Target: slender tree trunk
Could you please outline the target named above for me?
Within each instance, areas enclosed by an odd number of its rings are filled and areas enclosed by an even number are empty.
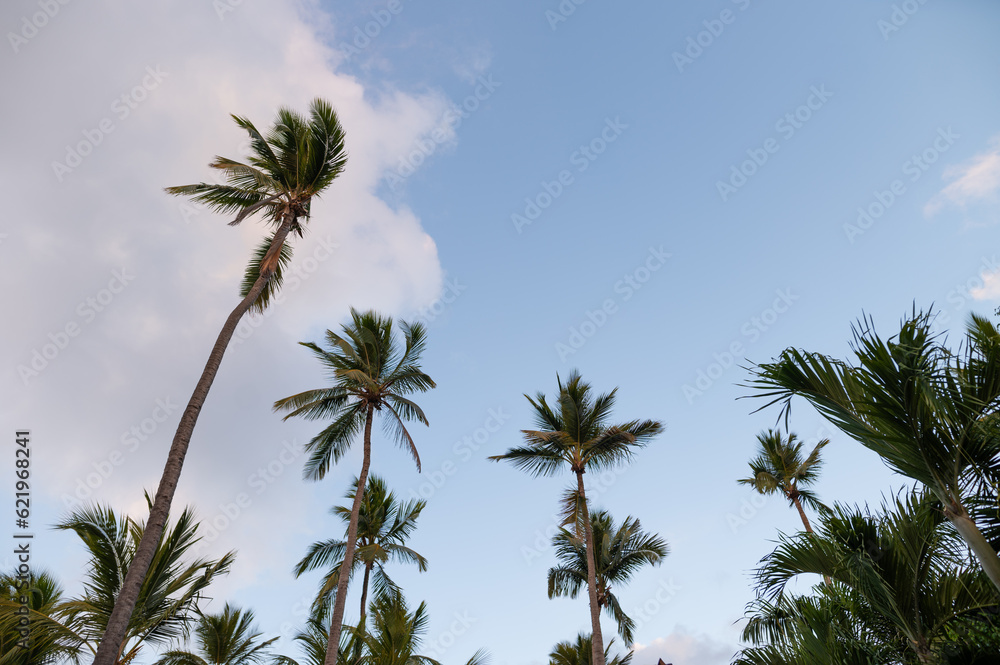
[[[200,412],[219,368],[224,354],[240,320],[263,290],[273,273],[281,247],[296,218],[289,212],[276,232],[269,249],[262,262],[260,274],[250,291],[228,317],[214,345],[202,374],[182,415],[171,445],[152,508],[141,539],[115,604],[94,660],[94,665],[115,665],[124,647],[128,625],[157,547],[161,539],[191,437]]]
[[[809,521],[805,513],[798,496],[793,496],[792,500],[799,514],[804,526],[806,532],[811,534],[814,533]]]
[[[962,504],[954,502],[944,502],[945,507],[944,513],[976,556],[988,577],[1000,591],[1000,557],[983,535]]]
[[[583,513],[582,517],[584,525],[586,550],[587,554],[587,567],[589,602],[592,627],[592,665],[605,665],[603,640],[600,622],[600,606],[597,596],[596,570],[593,531],[586,499],[583,477],[584,470],[577,471],[578,490],[581,500]]]
[[[359,621],[359,625],[364,622],[364,620],[366,613],[366,608],[369,580],[373,563],[366,563],[363,581],[360,610],[360,614],[361,620]]]
[[[339,651],[340,636],[345,608],[348,583],[353,563],[357,537],[359,514],[370,463],[371,451],[371,433],[373,417],[373,408],[370,404],[367,409],[364,437],[364,443],[363,462],[350,518],[344,560],[341,566],[330,629],[328,646],[324,665],[336,665]]]

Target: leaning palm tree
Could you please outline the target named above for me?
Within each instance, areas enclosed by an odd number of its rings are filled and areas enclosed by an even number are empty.
[[[232,116],[237,124],[249,134],[251,154],[245,163],[218,156],[209,166],[219,171],[227,184],[199,184],[167,188],[167,193],[188,196],[220,213],[235,215],[229,225],[236,225],[257,214],[274,230],[260,245],[246,268],[240,294],[242,299],[225,321],[194,391],[182,415],[170,448],[143,539],[116,603],[94,665],[113,665],[166,522],[193,430],[229,343],[242,317],[250,310],[264,311],[281,284],[283,267],[291,260],[291,248],[285,242],[289,233],[302,234],[301,221],[309,218],[313,197],[319,196],[344,169],[347,157],[344,142],[344,132],[330,103],[317,99],[312,102],[308,119],[284,107],[278,111],[276,122],[265,137],[247,118]]]
[[[351,324],[342,326],[341,336],[327,329],[326,338],[329,350],[314,343],[303,343],[331,374],[334,382],[330,387],[311,390],[279,400],[274,405],[275,410],[288,412],[284,418],[329,419],[334,421],[306,444],[307,458],[304,470],[305,478],[313,480],[323,479],[331,466],[344,456],[358,434],[362,434],[363,450],[362,468],[355,484],[361,491],[355,491],[343,554],[342,569],[353,570],[360,512],[371,459],[371,434],[376,411],[386,416],[383,423],[388,434],[413,457],[419,472],[420,460],[414,441],[404,425],[404,421],[428,422],[421,408],[405,396],[417,392],[424,392],[436,386],[433,380],[419,368],[420,358],[426,346],[425,328],[421,324],[401,322],[404,344],[401,350],[393,334],[393,320],[371,311],[361,313],[351,308]],[[336,665],[349,576],[339,574],[332,613],[326,665]]]
[[[549,406],[543,393],[538,393],[535,399],[526,396],[533,409],[538,430],[524,430],[525,445],[508,450],[505,454],[489,457],[495,461],[505,460],[535,476],[551,476],[567,468],[576,475],[576,488],[567,490],[563,502],[563,526],[572,525],[577,536],[583,539],[586,545],[588,590],[592,631],[593,665],[604,665],[604,646],[601,631],[594,541],[583,479],[585,471],[607,469],[630,460],[635,450],[642,447],[663,430],[662,424],[654,420],[636,421],[615,425],[608,422],[618,389],[592,398],[591,388],[574,369],[565,385],[557,377],[559,392],[557,410]]]
[[[995,586],[1000,590],[1000,558],[970,514],[968,489],[977,481],[996,474],[994,463],[1000,453],[1000,424],[995,414],[1000,401],[1000,333],[983,317],[972,315],[962,346],[957,352],[947,347],[941,337],[932,333],[933,313],[915,311],[901,323],[900,332],[885,341],[876,334],[870,318],[854,326],[854,364],[798,349],[787,349],[773,362],[759,365],[749,386],[760,390],[757,396],[771,398],[766,406],[780,402],[787,422],[792,396],[802,396],[838,428],[879,455],[891,469],[928,487],[942,504],[945,514],[971,549]]]
[[[0,576],[0,665],[53,665],[58,662],[79,663],[82,655],[83,638],[64,624],[61,609],[63,590],[53,576],[45,571],[30,571],[26,573],[11,572]]]
[[[953,636],[978,615],[997,611],[1000,596],[980,567],[970,567],[968,555],[947,523],[933,494],[913,492],[903,498],[896,498],[883,514],[840,506],[820,517],[821,527],[817,533],[781,538],[775,551],[766,557],[757,573],[761,597],[773,602],[781,600],[788,582],[804,573],[827,575],[848,599],[855,615],[870,617],[866,627],[849,631],[856,635],[881,633],[882,645],[898,645],[900,660],[914,659],[922,665],[940,664],[942,650],[953,641]],[[820,586],[819,593],[830,593]]]
[[[416,527],[416,522],[426,505],[424,500],[400,502],[379,476],[371,475],[366,484],[358,517],[354,569],[364,568],[358,630],[364,630],[369,586],[373,573],[376,593],[396,586],[385,572],[384,567],[390,560],[417,565],[421,573],[427,570],[426,558],[404,544]],[[322,614],[322,609],[330,607],[338,584],[346,547],[346,540],[331,539],[311,544],[306,555],[294,568],[296,577],[318,568],[329,568],[328,572],[313,607],[313,611]],[[350,524],[351,507],[337,505],[332,511],[343,520],[346,529]],[[356,478],[346,496],[352,505],[357,493],[358,482]]]
[[[816,481],[821,464],[820,452],[829,442],[828,438],[821,440],[807,457],[803,458],[802,449],[804,444],[798,441],[795,433],[789,433],[787,438],[782,437],[780,430],[768,430],[758,434],[757,438],[759,445],[758,453],[749,463],[753,474],[749,478],[739,479],[738,483],[751,486],[755,491],[764,496],[781,493],[798,512],[806,532],[812,533],[812,527],[803,508],[803,503],[820,510],[825,508],[813,492],[805,487]]]
[[[185,509],[174,526],[163,533],[154,552],[153,564],[140,589],[139,600],[126,628],[125,636],[113,651],[115,665],[124,665],[133,661],[145,645],[155,647],[183,637],[193,619],[201,595],[217,576],[228,572],[235,555],[230,552],[218,560],[198,559],[188,562],[186,555],[199,539],[197,534],[198,524],[191,509]],[[82,539],[89,553],[89,564],[84,573],[84,595],[61,603],[59,609],[66,627],[75,633],[94,654],[99,653],[98,642],[106,639],[106,629],[128,568],[133,561],[146,528],[144,524],[129,517],[118,516],[107,506],[87,506],[76,511],[57,525],[57,529],[73,531]]]
[[[581,632],[574,642],[565,641],[556,644],[549,656],[549,665],[593,665],[592,654],[592,641],[591,636]],[[604,652],[604,658],[607,665],[629,665],[634,654],[630,652],[623,656],[610,656],[610,650],[615,640],[612,638]]]
[[[604,510],[595,510],[590,516],[594,542],[598,603],[617,623],[619,634],[626,645],[633,644],[635,623],[625,613],[611,587],[624,584],[643,565],[660,565],[669,552],[668,544],[657,535],[643,532],[639,520],[630,516],[620,525],[615,525],[612,516]],[[585,541],[569,530],[563,529],[553,537],[556,555],[561,565],[551,568],[548,573],[548,598],[560,596],[576,597],[581,589],[587,586],[587,557]]]
[[[220,614],[201,614],[194,629],[197,646],[197,652],[178,649],[167,651],[156,661],[155,665],[256,665],[268,659],[270,646],[278,637],[265,640],[261,639],[261,633],[253,626],[254,616],[252,611],[243,611],[226,604]]]

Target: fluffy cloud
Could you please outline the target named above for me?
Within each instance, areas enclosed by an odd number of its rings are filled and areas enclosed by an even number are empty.
[[[634,645],[632,662],[636,665],[656,665],[659,659],[674,665],[718,665],[730,662],[736,649],[716,641],[704,635],[696,635],[679,626],[666,637],[655,639],[647,645],[639,644]]]
[[[992,140],[990,149],[974,157],[965,164],[949,166],[943,173],[943,179],[952,181],[925,205],[924,211],[927,216],[933,216],[950,204],[960,207],[985,199],[993,198],[1000,189],[1000,135]]]

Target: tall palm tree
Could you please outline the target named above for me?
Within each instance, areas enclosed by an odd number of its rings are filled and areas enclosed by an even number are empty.
[[[363,631],[368,600],[368,592],[373,570],[376,593],[396,586],[385,572],[384,567],[390,560],[417,565],[421,573],[427,570],[427,559],[404,544],[416,528],[416,522],[427,502],[420,500],[401,503],[380,477],[371,474],[367,481],[358,517],[354,569],[364,568],[358,629]],[[346,546],[346,540],[330,539],[311,544],[306,555],[295,567],[295,577],[318,568],[330,568],[314,604],[314,611],[329,607],[338,583]],[[351,511],[350,506],[335,506],[332,512],[343,520],[346,529],[350,525]],[[358,480],[356,477],[345,497],[353,503],[358,489]]]
[[[53,665],[58,662],[79,663],[84,640],[75,632],[64,625],[61,607],[63,590],[53,576],[45,571],[30,571],[26,574],[11,573],[0,575],[0,665]]]
[[[549,665],[592,665],[592,641],[591,636],[581,632],[574,642],[566,641],[557,643],[549,655]],[[629,652],[624,656],[611,656],[610,651],[615,639],[611,639],[604,653],[604,658],[607,665],[629,665],[632,659],[633,653]]]
[[[203,614],[199,616],[194,632],[199,653],[178,649],[167,651],[156,661],[155,665],[255,665],[264,662],[269,656],[270,645],[279,638],[261,639],[261,634],[253,624],[254,616],[252,611],[242,611],[227,604],[219,614]]]
[[[752,472],[751,476],[736,482],[751,486],[755,491],[764,496],[781,493],[798,512],[806,532],[812,533],[812,528],[802,504],[805,503],[815,509],[825,508],[812,491],[805,488],[817,479],[821,465],[820,452],[829,442],[828,438],[821,440],[807,457],[803,458],[802,451],[804,444],[798,441],[795,433],[789,433],[787,438],[783,438],[780,430],[766,430],[757,435],[759,446],[757,455],[749,462]]]
[[[890,633],[881,642],[897,645],[922,665],[936,665],[941,662],[941,650],[953,640],[954,630],[983,612],[996,611],[1000,597],[981,568],[968,566],[970,562],[958,539],[948,527],[939,504],[931,494],[913,492],[904,498],[897,498],[883,515],[840,506],[821,516],[821,529],[816,533],[781,538],[775,551],[766,557],[757,573],[761,595],[771,600],[780,599],[788,582],[800,574],[809,573],[826,575],[847,592],[851,605],[865,609],[854,614],[872,616],[867,629]]]
[[[372,628],[365,632],[362,638],[364,642],[364,654],[359,661],[361,665],[441,665],[436,660],[418,653],[428,626],[429,620],[426,603],[422,602],[411,613],[401,592],[397,589],[389,589],[376,595],[371,605]],[[467,661],[466,665],[485,665],[487,661],[487,654],[480,649]]]
[[[170,448],[143,539],[116,603],[94,665],[113,665],[166,522],[193,430],[229,343],[243,315],[252,309],[263,311],[281,284],[283,267],[291,260],[291,248],[285,242],[289,233],[303,234],[300,221],[309,218],[313,197],[320,195],[344,169],[347,157],[344,142],[344,132],[330,103],[317,99],[312,102],[308,119],[286,108],[279,109],[274,125],[264,137],[248,119],[233,115],[235,122],[250,135],[251,154],[245,163],[218,156],[209,166],[218,170],[227,184],[199,184],[166,188],[169,194],[188,196],[218,212],[236,215],[229,225],[236,225],[257,214],[274,230],[259,246],[246,269],[240,293],[242,299],[225,321],[193,393],[182,415]]]
[[[324,665],[329,639],[329,634],[324,620],[314,615],[308,619],[305,627],[297,633],[293,639],[298,642],[304,658],[301,662],[287,656],[276,656],[273,665]],[[347,665],[357,660],[351,656],[356,650],[354,646],[357,641],[352,627],[346,625],[342,632],[338,660],[338,665]]]
[[[592,398],[590,385],[583,381],[575,369],[565,384],[557,377],[559,389],[558,404],[556,410],[549,406],[543,393],[539,392],[534,399],[526,396],[534,411],[537,430],[523,430],[525,445],[509,449],[505,454],[489,457],[495,461],[505,460],[535,476],[552,476],[567,468],[576,475],[576,488],[567,490],[563,500],[563,525],[573,525],[575,534],[586,542],[588,590],[592,630],[593,665],[604,665],[604,646],[601,632],[594,541],[583,479],[586,470],[604,470],[630,460],[635,450],[642,447],[663,430],[662,424],[654,420],[635,421],[614,425],[608,422],[618,389]]]
[[[620,525],[615,525],[612,516],[604,510],[595,510],[590,516],[596,555],[595,560],[598,604],[616,621],[619,633],[626,645],[633,644],[635,623],[626,615],[611,587],[623,584],[643,565],[660,565],[669,552],[668,544],[657,535],[643,532],[639,520],[630,516]],[[563,529],[553,537],[556,555],[562,564],[548,571],[548,598],[560,596],[576,597],[581,589],[587,587],[587,557],[585,541],[569,530]]]
[[[287,412],[284,418],[329,419],[334,421],[306,444],[308,455],[303,473],[307,479],[318,480],[345,454],[360,432],[363,440],[363,462],[356,483],[358,488],[365,488],[371,459],[371,431],[376,412],[383,413],[386,432],[413,457],[419,471],[421,462],[414,442],[403,421],[428,422],[421,408],[405,396],[435,388],[433,380],[421,370],[419,363],[426,344],[425,328],[420,324],[400,323],[404,344],[401,350],[393,334],[393,320],[371,311],[361,313],[352,308],[350,324],[342,326],[342,336],[327,329],[326,338],[329,350],[311,342],[301,344],[310,349],[333,378],[333,386],[303,392],[277,401],[273,408]],[[326,665],[336,665],[349,575],[340,575],[338,581],[332,614]],[[364,489],[355,492],[343,555],[343,569],[353,570],[361,505]]]
[[[227,573],[235,556],[232,552],[217,560],[200,559],[186,561],[185,556],[198,540],[198,524],[191,509],[185,509],[174,526],[163,533],[154,552],[153,564],[140,589],[139,600],[121,642],[113,651],[116,665],[124,665],[133,661],[144,646],[156,646],[178,639],[186,633],[202,593],[218,575]],[[66,627],[75,633],[94,654],[98,653],[98,641],[103,640],[116,598],[121,592],[125,572],[133,561],[146,528],[144,524],[129,517],[119,517],[109,507],[87,506],[76,511],[57,525],[57,529],[73,531],[83,540],[90,558],[84,577],[83,596],[60,603],[59,610]]]
[[[942,338],[930,332],[934,314],[915,311],[903,321],[899,333],[885,341],[878,336],[870,319],[855,325],[852,349],[858,363],[854,364],[798,349],[787,349],[773,362],[759,365],[749,385],[761,391],[757,396],[771,398],[766,406],[780,402],[787,422],[792,396],[802,396],[838,428],[879,455],[891,469],[928,487],[942,504],[944,512],[975,555],[995,586],[1000,590],[1000,558],[968,511],[968,491],[974,480],[996,474],[995,461],[1000,453],[1000,424],[994,415],[1000,402],[1000,334],[987,319],[973,314],[959,352],[946,347]]]

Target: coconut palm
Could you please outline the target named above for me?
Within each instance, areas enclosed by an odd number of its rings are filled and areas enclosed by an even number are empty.
[[[620,525],[616,525],[608,512],[596,509],[590,516],[594,545],[598,604],[617,622],[619,634],[627,645],[633,642],[635,624],[625,613],[611,587],[624,584],[643,565],[659,565],[669,552],[668,543],[656,535],[643,532],[639,520],[630,516]],[[560,596],[576,597],[581,589],[587,587],[587,558],[585,541],[569,530],[561,529],[553,539],[556,555],[562,564],[548,571],[548,598]]]
[[[803,508],[803,502],[816,510],[825,508],[812,491],[806,488],[817,479],[821,465],[820,452],[829,442],[828,438],[821,440],[807,457],[803,458],[802,451],[804,444],[798,441],[795,433],[789,433],[788,438],[783,438],[780,430],[767,430],[758,434],[759,449],[757,455],[749,462],[752,472],[752,476],[736,481],[741,484],[749,485],[762,496],[781,493],[798,512],[806,532],[812,533],[811,525]]]
[[[427,570],[427,561],[423,556],[404,545],[416,527],[416,522],[427,503],[422,500],[401,503],[380,477],[371,474],[364,490],[358,519],[354,569],[364,568],[358,629],[363,630],[368,599],[369,584],[373,573],[376,593],[396,586],[385,572],[384,565],[390,561],[416,564],[422,573]],[[296,566],[294,572],[297,577],[308,571],[323,568],[329,569],[314,605],[314,612],[329,607],[338,583],[346,545],[346,540],[331,539],[311,544],[306,555]],[[346,529],[350,524],[351,510],[350,506],[336,506],[332,512],[343,520]],[[345,497],[353,503],[359,485],[356,477]]]
[[[377,594],[371,604],[371,628],[360,637],[364,642],[363,654],[359,662],[360,665],[441,665],[432,658],[417,653],[421,646],[429,621],[426,605],[423,601],[411,613],[402,594],[398,589],[391,588]],[[480,649],[467,661],[466,665],[485,665],[487,661],[486,653]]]
[[[63,591],[53,576],[45,571],[30,571],[26,573],[14,572],[0,576],[0,665],[52,665],[58,662],[80,663],[83,638],[63,624],[60,609]]]
[[[133,661],[144,646],[158,646],[180,638],[186,633],[202,593],[218,575],[227,573],[235,556],[232,552],[217,560],[200,559],[185,561],[185,555],[198,542],[197,526],[192,509],[185,509],[173,527],[165,531],[154,552],[153,564],[140,590],[139,600],[120,645],[114,651],[116,665],[124,665]],[[75,633],[92,653],[98,653],[98,642],[104,634],[117,596],[121,590],[126,571],[134,558],[146,526],[129,517],[116,515],[110,508],[97,505],[80,508],[56,525],[57,529],[73,531],[82,539],[90,557],[84,576],[83,596],[60,603],[59,610],[66,627]]]
[[[523,430],[525,445],[509,449],[505,454],[491,457],[495,461],[505,460],[535,476],[551,476],[567,468],[576,475],[576,488],[567,490],[563,500],[563,526],[572,525],[576,535],[586,541],[587,581],[592,629],[593,664],[604,665],[604,646],[601,631],[594,540],[582,475],[589,470],[604,470],[630,460],[635,451],[663,430],[662,424],[654,420],[635,421],[614,425],[608,422],[618,388],[593,398],[590,387],[574,369],[565,384],[557,377],[559,389],[558,404],[555,409],[549,406],[544,395],[539,392],[534,399],[526,396],[533,409],[538,430]]]
[[[316,616],[312,616],[308,620],[305,628],[297,633],[293,639],[298,642],[304,655],[303,659],[299,661],[287,656],[276,656],[273,665],[322,665],[325,661],[329,639],[329,634],[324,621]],[[347,665],[356,661],[351,655],[358,650],[354,646],[357,641],[354,635],[354,628],[345,625],[342,632],[338,660],[338,665]]]
[[[947,348],[941,337],[931,333],[933,314],[915,311],[901,323],[900,333],[886,340],[878,336],[870,319],[855,325],[853,348],[856,364],[797,349],[786,349],[774,362],[758,365],[750,385],[760,391],[757,396],[770,398],[769,404],[780,403],[787,422],[792,396],[802,396],[842,431],[877,453],[890,468],[927,486],[942,504],[945,514],[971,549],[995,586],[1000,590],[1000,558],[970,514],[968,491],[974,480],[996,475],[995,461],[1000,453],[1000,425],[993,416],[1000,401],[1000,334],[987,319],[973,314],[959,352]]]
[[[166,522],[193,430],[230,340],[244,314],[251,310],[263,311],[281,284],[283,267],[291,260],[291,248],[285,242],[289,233],[302,234],[301,221],[309,219],[313,197],[319,196],[345,168],[344,132],[334,111],[328,102],[317,99],[312,102],[308,119],[284,107],[279,110],[274,125],[265,137],[247,118],[232,116],[237,124],[249,134],[251,154],[245,163],[218,156],[209,166],[219,171],[226,184],[199,184],[167,188],[167,193],[190,197],[217,212],[235,215],[229,225],[236,225],[253,216],[258,215],[275,230],[258,247],[246,269],[240,293],[242,299],[225,321],[194,391],[182,415],[171,445],[147,525],[146,534],[129,570],[94,664],[111,665],[115,660]]]
[[[882,633],[881,644],[896,645],[922,665],[940,664],[942,649],[953,641],[953,634],[978,615],[996,610],[1000,596],[980,567],[972,567],[960,541],[949,527],[934,496],[915,492],[894,500],[883,515],[837,505],[820,518],[821,528],[815,533],[781,538],[775,551],[766,557],[757,573],[761,596],[772,602],[781,598],[788,582],[804,572],[829,576],[848,598],[853,615],[875,617],[866,621],[868,633]]]
[[[421,408],[405,396],[417,392],[424,392],[436,386],[432,379],[420,369],[420,358],[425,348],[425,328],[420,324],[400,323],[405,345],[401,349],[393,334],[393,320],[371,311],[360,313],[352,308],[350,324],[342,326],[342,335],[326,330],[327,350],[312,342],[303,343],[330,373],[334,382],[330,387],[306,391],[277,401],[273,408],[287,412],[284,418],[333,419],[331,423],[307,443],[304,474],[307,479],[318,480],[323,478],[332,465],[342,458],[360,433],[363,441],[362,469],[355,482],[358,489],[366,486],[371,457],[371,432],[376,412],[383,414],[386,433],[413,457],[419,472],[420,460],[414,441],[404,425],[405,420],[429,424]],[[326,665],[336,665],[349,576],[341,574],[338,579],[333,608]],[[343,554],[343,569],[353,570],[361,504],[364,494],[363,490],[355,491]]]
[[[549,655],[549,665],[592,665],[592,641],[591,636],[581,632],[574,642],[566,641],[557,643]],[[629,665],[634,654],[630,652],[623,656],[611,656],[610,651],[615,639],[611,639],[604,653],[604,658],[607,665]]]
[[[279,638],[261,639],[261,634],[253,624],[254,616],[252,611],[243,611],[226,604],[219,614],[203,614],[199,616],[194,632],[199,653],[178,649],[167,651],[156,661],[155,665],[253,665],[264,662],[269,656],[270,645]]]

